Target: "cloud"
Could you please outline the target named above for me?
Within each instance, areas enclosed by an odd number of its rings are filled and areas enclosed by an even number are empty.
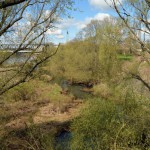
[[[63,33],[61,29],[50,29],[45,33],[48,35],[53,36],[50,38],[54,37],[52,38],[63,39],[64,39],[64,37]]]
[[[56,38],[60,39],[64,39],[64,35],[57,35]]]
[[[111,16],[109,14],[105,13],[99,13],[97,14],[93,17],[89,17],[84,20],[85,21],[79,22],[77,24],[77,28],[80,29],[84,29],[82,28],[86,27],[87,23],[88,24],[93,20],[100,20],[101,21],[105,19],[105,18],[109,18]]]
[[[48,29],[48,32],[47,30],[46,34],[51,35],[62,35],[62,30],[60,29]]]
[[[94,20],[101,20],[101,21],[105,19],[105,18],[109,18],[111,16],[109,14],[105,13],[99,13],[94,16]]]
[[[56,26],[61,29],[66,29],[70,27],[71,26],[75,26],[76,24],[76,20],[74,19],[63,19],[59,20],[57,25]]]
[[[114,6],[113,5],[111,0],[88,0],[90,5],[95,7],[95,8],[103,10],[106,9],[110,9],[110,6]],[[116,3],[118,6],[120,2],[121,4],[123,0],[119,0],[119,3],[117,0]]]
[[[109,0],[107,5],[106,1],[105,3],[105,0],[88,0],[90,4],[91,5],[95,7],[96,8],[100,9],[104,9],[109,8],[109,4],[108,6],[109,3],[111,6],[111,1]]]
[[[50,13],[51,13],[50,10],[46,10],[44,15],[46,16],[44,17],[49,17]]]

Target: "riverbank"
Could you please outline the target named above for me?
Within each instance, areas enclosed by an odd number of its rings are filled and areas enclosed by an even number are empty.
[[[13,148],[16,149],[24,149],[24,141],[33,143],[29,139],[27,131],[28,130],[30,131],[33,127],[37,130],[44,130],[42,134],[46,135],[49,131],[51,135],[54,134],[53,138],[58,135],[64,130],[68,130],[69,125],[71,121],[79,115],[80,110],[84,107],[84,103],[83,99],[75,98],[72,93],[63,94],[62,89],[58,84],[52,84],[37,80],[33,80],[26,84],[26,83],[9,92],[8,94],[4,95],[0,104],[0,118],[1,122],[0,129],[0,140],[1,146],[8,150]],[[38,131],[33,131],[33,136],[37,136],[36,135]]]
[[[48,133],[54,136],[53,138],[56,136],[60,137],[59,136],[59,134],[64,130],[69,132],[69,129],[70,123],[72,120],[73,119],[79,115],[79,112],[83,106],[81,101],[77,100],[79,101],[72,101],[74,102],[70,103],[70,107],[64,112],[62,113],[53,111],[52,104],[48,103],[44,105],[46,106],[40,106],[38,111],[30,117],[24,114],[24,116],[21,116],[14,120],[6,124],[3,130],[7,131],[2,135],[1,133],[1,141],[3,141],[5,142],[1,144],[4,145],[8,144],[6,149],[9,149],[7,150],[14,148],[20,150],[18,149],[23,149],[24,144],[23,146],[24,141],[28,142],[32,142],[30,140],[28,141],[29,137],[28,136],[27,130],[34,130],[32,131],[31,131],[33,135],[31,136],[35,136],[38,134],[40,138],[40,134],[41,133],[37,130],[42,130],[42,134],[45,135]],[[38,132],[39,132],[39,133],[35,133]]]

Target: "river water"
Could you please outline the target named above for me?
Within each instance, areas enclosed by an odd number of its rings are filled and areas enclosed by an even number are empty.
[[[28,59],[29,55],[30,54],[25,53],[21,53],[19,52],[14,55],[4,63],[7,65],[12,65],[19,64],[24,62]]]
[[[67,91],[67,93],[72,94],[75,98],[76,99],[85,99],[89,98],[93,96],[90,92],[86,92],[82,89],[87,88],[88,88],[87,86],[82,84],[83,85],[79,84],[70,84],[67,80],[62,78],[60,79],[57,78],[53,80],[50,82],[54,84],[55,83],[56,83],[61,86],[61,87],[63,91]]]

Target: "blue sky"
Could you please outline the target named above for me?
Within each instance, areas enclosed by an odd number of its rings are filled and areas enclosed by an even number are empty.
[[[57,43],[64,43],[68,40],[70,40],[74,38],[77,33],[81,30],[93,19],[102,20],[107,17],[116,15],[115,14],[115,12],[106,4],[104,0],[76,0],[75,8],[77,8],[81,11],[72,11],[71,13],[72,19],[66,18],[65,18],[62,20],[60,22],[57,26],[58,27],[56,30],[52,31],[48,31],[47,34],[52,41],[52,42]],[[67,34],[67,30],[69,34],[68,36]]]

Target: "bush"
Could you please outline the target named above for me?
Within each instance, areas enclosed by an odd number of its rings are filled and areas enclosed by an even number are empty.
[[[106,99],[110,97],[111,95],[111,90],[108,86],[107,84],[102,83],[97,85],[96,84],[93,88],[93,91],[94,95],[99,96]]]
[[[27,146],[27,148],[35,149],[40,150],[54,150],[54,144],[55,132],[57,132],[53,129],[49,129],[48,131],[48,127],[47,129],[45,125],[45,129],[44,129],[40,127],[38,127],[34,125],[32,125],[29,129],[28,127],[26,133],[27,143],[30,143]]]
[[[42,81],[49,82],[53,79],[51,76],[44,74],[45,75],[41,75],[40,78]]]
[[[149,134],[149,123],[150,119],[148,113],[142,108],[140,104],[135,105],[135,103],[130,101],[130,103],[126,102],[126,105],[117,105],[114,103],[109,101],[105,101],[100,99],[92,99],[92,100],[88,102],[87,106],[84,111],[82,111],[81,115],[79,118],[75,119],[72,125],[73,134],[72,145],[72,149],[74,150],[78,149],[79,150],[89,149],[98,150],[108,150],[113,149],[111,150],[128,149],[146,149],[150,148],[149,141],[150,141]],[[134,106],[132,110],[131,105]]]
[[[66,111],[67,107],[71,101],[72,100],[71,96],[61,94],[62,89],[59,85],[55,84],[52,86],[50,93],[49,92],[49,96],[52,103],[53,103],[54,109],[61,113]]]
[[[52,103],[54,111],[61,113],[65,112],[70,104],[71,101],[72,103],[72,97],[73,96],[69,95],[62,94],[62,88],[57,84],[49,84],[45,82],[41,81],[37,80],[32,80],[29,82],[24,83],[14,88],[4,95],[3,96],[3,100],[6,101],[10,100],[11,101],[34,101],[47,102]]]
[[[31,100],[35,100],[36,98],[35,86],[37,85],[33,84],[33,82],[27,82],[29,83],[25,83],[21,84],[10,91],[11,97],[13,99],[17,101],[18,100],[24,100],[22,101]]]

